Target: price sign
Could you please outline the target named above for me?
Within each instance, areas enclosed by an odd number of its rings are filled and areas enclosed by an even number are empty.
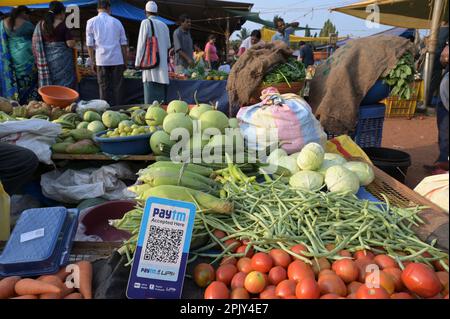
[[[338,38],[336,33],[332,33],[334,34],[330,34],[329,43],[329,44],[334,46],[335,45],[337,44],[337,40]]]

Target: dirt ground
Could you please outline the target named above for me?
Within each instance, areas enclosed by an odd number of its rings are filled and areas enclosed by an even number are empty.
[[[406,183],[410,188],[414,188],[424,178],[429,175],[423,168],[424,164],[432,165],[438,156],[437,132],[436,117],[416,116],[410,120],[403,118],[386,118],[384,123],[382,147],[397,149],[411,154],[412,164],[407,173]]]

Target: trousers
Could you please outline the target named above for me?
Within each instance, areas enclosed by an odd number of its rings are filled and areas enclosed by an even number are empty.
[[[110,106],[121,105],[122,97],[123,73],[125,70],[125,65],[118,65],[116,66],[97,66],[97,79],[99,87],[99,91],[100,99],[107,101]]]

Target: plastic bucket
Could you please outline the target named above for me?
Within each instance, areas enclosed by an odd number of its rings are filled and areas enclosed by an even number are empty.
[[[378,80],[371,89],[370,89],[365,97],[361,103],[361,105],[371,105],[376,104],[388,97],[390,93],[391,88],[381,80]]]
[[[411,156],[407,153],[397,150],[386,148],[379,148],[372,147],[368,148],[363,148],[364,151],[372,161],[374,165],[389,175],[402,183],[405,183],[405,181],[408,169],[411,165]]]

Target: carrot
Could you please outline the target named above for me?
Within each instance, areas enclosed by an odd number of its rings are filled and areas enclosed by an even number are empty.
[[[56,294],[61,293],[61,288],[49,283],[38,280],[31,279],[25,278],[27,279],[22,279],[16,283],[15,288],[15,292],[19,295],[23,296],[24,295],[38,295],[50,293],[54,293]]]
[[[39,281],[42,281],[53,285],[59,288],[60,288],[61,292],[59,293],[50,293],[42,294],[40,295],[40,299],[61,299],[72,292],[63,283],[60,278],[54,275],[46,275],[38,278]]]
[[[34,295],[23,295],[21,296],[15,297],[13,298],[9,298],[12,299],[38,299],[38,296]]]
[[[77,293],[72,293],[66,296],[64,299],[84,299],[81,293],[79,293],[75,292]]]
[[[62,282],[63,281],[64,282],[70,273],[66,271],[66,266],[63,267],[54,275],[60,278]]]
[[[86,261],[80,261],[76,263],[79,267],[80,275],[79,274],[80,280],[80,284],[79,291],[85,299],[92,299],[92,280],[93,272],[92,265],[90,262]]]
[[[20,280],[21,280],[21,277],[17,276],[10,276],[12,277],[7,277],[1,280],[0,281],[0,299],[5,299],[16,296],[15,295],[15,293],[14,288],[16,283]]]

